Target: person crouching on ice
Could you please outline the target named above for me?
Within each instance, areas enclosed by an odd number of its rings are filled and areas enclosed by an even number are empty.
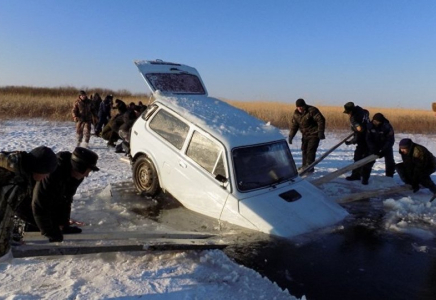
[[[57,168],[57,161],[55,153],[49,148],[45,146],[40,146],[29,152],[22,151],[4,152],[0,152],[0,257],[9,251],[9,241],[12,235],[13,221],[14,214],[22,219],[28,213],[31,215],[30,205],[32,197],[32,191],[35,183],[42,180]]]
[[[411,139],[407,138],[401,140],[399,144],[399,152],[401,155],[403,162],[396,165],[396,170],[403,182],[412,186],[413,192],[417,192],[420,188],[421,185],[430,190],[434,194],[436,194],[436,185],[429,176],[436,171],[436,159],[428,149],[421,145],[414,143]]]
[[[52,174],[40,182],[37,183],[33,192],[32,207],[33,215],[36,223],[42,235],[46,236],[50,242],[59,242],[63,241],[63,234],[70,234],[81,233],[81,229],[75,226],[70,226],[69,221],[70,221],[71,207],[76,190],[85,178],[89,175],[91,171],[97,171],[100,169],[96,166],[99,155],[88,149],[80,147],[76,147],[73,153],[66,151],[57,153],[58,167]]]

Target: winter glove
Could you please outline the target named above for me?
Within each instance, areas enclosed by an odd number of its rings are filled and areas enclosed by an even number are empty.
[[[345,141],[345,145],[350,145],[353,143],[350,141]]]
[[[383,158],[384,156],[384,152],[381,150],[377,153],[376,154],[379,158]]]
[[[412,189],[413,193],[414,193],[418,192],[420,188],[419,184],[412,184]]]
[[[66,234],[77,234],[82,232],[82,229],[81,229],[76,226],[64,226],[62,230],[63,233]]]
[[[292,139],[289,135],[288,140],[289,144],[292,144]]]
[[[320,140],[324,140],[325,138],[325,134],[322,132],[318,132],[318,136]]]
[[[55,233],[53,234],[45,234],[46,237],[50,239],[49,240],[50,243],[55,242],[62,242],[63,240],[63,235],[60,233]]]

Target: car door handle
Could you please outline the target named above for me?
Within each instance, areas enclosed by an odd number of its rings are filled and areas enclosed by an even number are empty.
[[[187,164],[185,162],[181,161],[179,161],[179,166],[183,168],[186,168],[187,166]]]

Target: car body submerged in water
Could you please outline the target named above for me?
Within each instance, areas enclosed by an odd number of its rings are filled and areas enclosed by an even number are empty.
[[[329,199],[317,188],[299,176],[289,147],[284,137],[279,130],[220,100],[208,96],[207,91],[197,70],[185,65],[159,61],[134,61],[152,92],[155,100],[138,119],[132,128],[130,141],[132,162],[133,180],[138,191],[149,196],[154,196],[161,191],[168,192],[187,208],[211,217],[247,228],[278,236],[289,238],[337,223],[348,214],[344,209]]]

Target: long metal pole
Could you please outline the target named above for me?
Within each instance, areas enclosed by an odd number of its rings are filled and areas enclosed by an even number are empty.
[[[311,164],[299,172],[300,177],[301,176],[303,175],[320,162],[332,152],[341,145],[349,139],[355,133],[350,133],[349,135],[337,144],[327,151],[321,156]]]

